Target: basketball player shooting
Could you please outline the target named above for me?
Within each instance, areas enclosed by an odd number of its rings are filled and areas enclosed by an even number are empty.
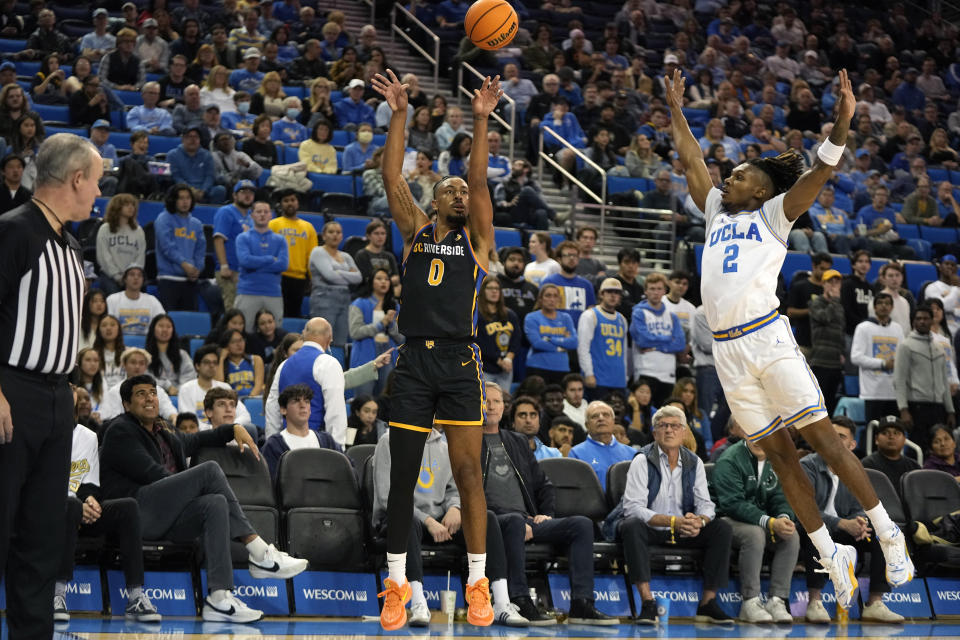
[[[413,514],[413,494],[419,475],[425,442],[434,424],[444,427],[452,471],[461,497],[463,534],[466,542],[469,569],[466,594],[469,623],[480,626],[490,626],[494,617],[485,570],[486,507],[480,461],[485,402],[480,351],[474,340],[477,318],[477,294],[488,267],[488,252],[495,246],[492,207],[486,180],[488,152],[487,139],[488,118],[502,95],[497,75],[492,81],[488,76],[472,98],[474,146],[470,158],[467,179],[447,175],[435,185],[432,205],[438,216],[433,224],[415,202],[401,171],[405,150],[404,133],[408,102],[407,85],[401,83],[392,70],[387,70],[388,78],[378,73],[372,81],[373,89],[382,94],[393,111],[383,157],[382,174],[391,214],[403,238],[402,303],[397,326],[406,338],[396,365],[390,420],[390,488],[387,506],[387,560],[389,576],[384,582],[381,624],[385,630],[397,629],[406,623],[405,605],[412,591],[406,579],[406,550]]]
[[[787,252],[787,237],[794,222],[810,207],[841,158],[856,104],[846,70],[840,70],[836,122],[828,140],[821,145],[812,168],[804,172],[801,157],[791,150],[772,158],[757,158],[738,165],[719,188],[713,186],[700,147],[683,114],[684,80],[679,70],[664,80],[672,120],[673,138],[686,172],[690,195],[705,215],[707,236],[703,255],[701,292],[707,320],[714,337],[714,353],[718,374],[732,413],[752,441],[758,442],[776,471],[789,502],[818,551],[823,569],[833,581],[838,605],[848,609],[859,587],[855,574],[857,551],[850,545],[835,544],[823,522],[814,499],[812,486],[799,462],[798,454],[786,427],[802,429],[803,436],[862,504],[880,541],[886,563],[886,578],[891,587],[903,586],[913,578],[914,568],[902,534],[880,503],[859,460],[840,441],[833,428],[818,385],[796,343],[788,320],[777,313],[779,302],[775,294],[778,275]]]

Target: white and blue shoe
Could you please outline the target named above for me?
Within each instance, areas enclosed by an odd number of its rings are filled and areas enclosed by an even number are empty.
[[[834,587],[837,605],[848,610],[855,600],[859,584],[855,574],[857,558],[857,551],[853,546],[837,544],[833,555],[826,559],[820,558],[819,562],[823,568],[815,571],[822,573],[828,573]]]
[[[896,588],[904,585],[911,581],[914,575],[914,565],[906,548],[905,538],[900,529],[895,524],[892,533],[885,537],[880,537],[880,545],[886,561],[886,579],[891,588]]]

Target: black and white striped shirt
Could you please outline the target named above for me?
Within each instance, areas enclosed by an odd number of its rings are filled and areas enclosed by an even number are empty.
[[[0,364],[28,371],[47,374],[67,374],[74,367],[79,341],[84,281],[82,254],[78,242],[66,232],[62,237],[55,232],[38,206],[31,201],[0,217]]]

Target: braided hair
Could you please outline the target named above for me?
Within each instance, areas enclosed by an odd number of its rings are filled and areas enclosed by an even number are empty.
[[[801,157],[795,150],[788,150],[772,158],[755,158],[748,161],[748,163],[764,172],[771,180],[774,190],[774,196],[784,193],[794,184],[804,171],[804,165]]]

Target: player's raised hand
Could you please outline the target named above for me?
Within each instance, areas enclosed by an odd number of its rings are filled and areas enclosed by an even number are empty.
[[[489,116],[496,107],[503,95],[503,91],[500,87],[499,80],[501,76],[497,75],[492,80],[488,75],[484,80],[481,89],[474,91],[474,96],[472,99],[472,106],[474,115],[478,117],[485,118]]]
[[[664,75],[664,81],[667,105],[671,110],[676,109],[681,109],[683,106],[683,101],[685,85],[685,80],[680,69],[675,69],[672,80],[668,75]]]
[[[837,119],[848,123],[852,118],[856,109],[856,100],[852,89],[852,85],[845,68],[839,71],[839,98],[836,104],[836,109]]]
[[[378,72],[371,80],[371,84],[375,91],[383,95],[391,109],[395,112],[401,111],[405,113],[407,109],[408,101],[407,84],[402,84],[395,74],[391,69],[386,69],[389,78]]]

